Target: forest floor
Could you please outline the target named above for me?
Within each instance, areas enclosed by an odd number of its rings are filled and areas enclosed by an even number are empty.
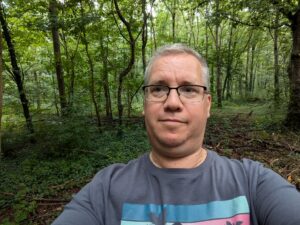
[[[41,169],[33,174],[26,175],[23,168],[7,166],[13,162],[9,160],[6,161],[5,173],[12,173],[12,170],[22,169],[24,176],[36,177],[28,186],[24,180],[24,184],[18,186],[15,193],[14,188],[6,189],[0,186],[0,217],[0,224],[50,224],[53,220],[63,209],[63,207],[80,188],[92,178],[96,171],[110,163],[117,162],[125,162],[141,154],[150,147],[142,141],[141,145],[133,147],[140,148],[145,145],[144,149],[137,150],[134,154],[130,153],[123,154],[124,150],[130,147],[130,143],[138,142],[145,139],[146,135],[144,131],[143,122],[143,118],[134,118],[131,123],[135,124],[135,129],[126,129],[126,141],[117,137],[113,138],[110,132],[106,140],[115,139],[110,144],[114,148],[114,152],[108,151],[106,156],[102,150],[101,154],[84,149],[79,162],[82,168],[86,165],[93,167],[82,172],[78,165],[67,161],[62,164],[56,164],[53,166],[63,165],[59,170],[63,170],[65,174],[74,173],[74,176],[64,177],[60,180],[50,181],[39,192],[39,185],[33,187],[34,182],[40,182],[39,173],[45,172],[46,176],[42,176],[42,179],[49,179],[52,175],[56,175],[51,166],[56,160],[49,160],[47,169]],[[277,120],[268,114],[262,115],[256,115],[256,110],[247,110],[227,114],[226,111],[214,111],[212,116],[209,121],[206,134],[205,142],[205,146],[209,149],[216,151],[220,154],[233,158],[240,159],[245,157],[262,162],[266,166],[273,169],[290,182],[294,184],[300,191],[300,137],[299,133],[288,131],[271,120]],[[26,165],[25,170],[32,167],[31,158],[21,157],[18,161],[18,165],[22,159],[21,165]],[[100,146],[106,149],[105,140],[100,140]],[[98,164],[94,164],[97,157],[97,162],[102,159],[106,163]],[[82,156],[90,154],[86,161],[82,161]],[[136,129],[137,121],[141,125]],[[266,124],[261,121],[270,120]],[[39,163],[35,158],[34,162]],[[120,151],[115,151],[118,147]],[[142,135],[137,137],[140,132]]]

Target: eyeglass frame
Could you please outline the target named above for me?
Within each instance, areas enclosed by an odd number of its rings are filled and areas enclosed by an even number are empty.
[[[204,91],[202,101],[203,99],[205,95],[205,94],[209,94],[208,90],[207,92],[207,87],[202,85],[192,84],[181,85],[176,87],[170,87],[166,85],[157,84],[154,84],[150,85],[144,85],[142,88],[142,89],[145,95],[145,89],[149,87],[154,87],[159,86],[168,88],[168,93],[167,91],[166,98],[163,100],[156,100],[158,101],[149,100],[147,101],[156,102],[165,102],[167,100],[171,90],[174,89],[175,89],[180,100],[182,101],[182,99],[180,97],[179,89],[182,87],[189,86],[196,87],[200,87],[204,89]],[[196,102],[200,102],[198,101],[193,101]],[[145,98],[146,100],[148,99],[146,98]],[[192,100],[191,102],[193,102]]]

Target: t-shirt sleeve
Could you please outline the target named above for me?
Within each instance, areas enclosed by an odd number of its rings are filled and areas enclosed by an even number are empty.
[[[269,169],[265,168],[259,163],[257,170],[258,174],[254,200],[254,206],[259,224],[266,225],[300,225],[300,194],[295,187],[284,179],[279,175],[273,171]]]
[[[87,225],[85,224],[94,225],[104,225],[103,211],[104,207],[104,186],[101,180],[101,171],[93,179],[90,183],[80,190],[80,192],[73,197],[72,201],[65,206],[64,210],[56,220],[51,225]]]

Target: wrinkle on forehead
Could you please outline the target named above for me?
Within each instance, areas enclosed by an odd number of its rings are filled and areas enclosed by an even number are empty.
[[[203,85],[203,78],[201,75],[201,65],[195,57],[191,55],[187,54],[178,54],[174,55],[160,56],[154,63],[152,69],[149,79],[149,84],[169,84],[174,83],[178,85],[189,84],[196,84]]]

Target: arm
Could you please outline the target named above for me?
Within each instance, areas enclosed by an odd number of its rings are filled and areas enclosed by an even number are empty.
[[[103,210],[100,210],[105,208],[104,204],[103,187],[101,180],[100,173],[95,176],[93,180],[83,188],[79,193],[75,195],[72,201],[65,206],[64,210],[56,220],[51,225],[87,225],[85,224],[94,225],[104,225],[104,221]]]
[[[255,198],[254,199],[254,205],[256,214],[261,225],[300,225],[300,194],[295,187],[289,183],[279,175],[269,169],[267,169],[262,166],[260,166],[258,171],[258,175]]]

